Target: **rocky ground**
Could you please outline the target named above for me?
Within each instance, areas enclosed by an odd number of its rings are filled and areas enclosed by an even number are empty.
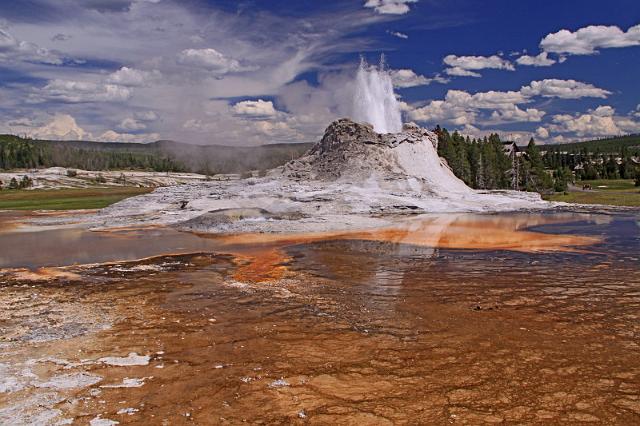
[[[96,426],[120,424],[365,424],[474,424],[497,423],[534,424],[637,424],[640,414],[640,373],[638,316],[640,275],[636,245],[621,253],[609,246],[578,256],[570,252],[539,255],[499,251],[489,252],[459,251],[366,241],[327,241],[287,248],[278,276],[247,274],[247,257],[201,254],[156,257],[142,261],[76,266],[38,277],[0,273],[0,424],[90,424]],[[479,242],[486,233],[492,217],[485,215],[476,224],[464,223],[466,239],[474,228]],[[639,234],[625,221],[616,238]],[[498,222],[511,219],[495,216],[494,228],[505,228]],[[529,225],[543,222],[543,218],[535,218]]]

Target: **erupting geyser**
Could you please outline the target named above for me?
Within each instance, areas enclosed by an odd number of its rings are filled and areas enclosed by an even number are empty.
[[[385,69],[384,56],[382,56],[379,67],[368,65],[364,59],[362,59],[357,73],[354,103],[354,119],[359,122],[366,122],[372,124],[375,131],[379,133],[399,133],[402,129],[402,121],[400,107],[393,90],[393,84],[391,76]]]
[[[86,219],[97,227],[109,227],[137,225],[172,225],[191,232],[235,234],[281,234],[340,231],[359,230],[392,225],[402,216],[426,213],[504,211],[548,207],[538,194],[510,191],[491,193],[474,191],[456,176],[437,152],[438,135],[413,123],[403,124],[399,104],[394,94],[391,74],[385,69],[383,58],[379,66],[370,66],[363,59],[357,72],[353,104],[353,116],[357,122],[347,118],[338,119],[328,126],[322,138],[302,156],[267,172],[265,177],[210,181],[195,185],[179,185],[160,188],[149,194],[124,200],[100,211],[96,216]],[[407,230],[405,235],[415,235],[415,230]],[[180,208],[185,201],[190,208]]]

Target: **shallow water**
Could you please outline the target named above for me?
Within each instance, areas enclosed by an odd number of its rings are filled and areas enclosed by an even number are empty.
[[[220,245],[194,235],[165,228],[156,229],[152,228],[109,232],[94,232],[77,228],[65,228],[30,232],[6,232],[0,234],[0,246],[4,247],[0,255],[0,268],[32,268],[108,262],[122,260],[134,260],[169,253],[177,254],[204,251],[215,251]]]
[[[609,220],[605,215],[565,214],[521,214],[499,215],[460,214],[438,215],[421,215],[409,220],[399,218],[397,226],[387,228],[298,234],[248,234],[215,236],[194,234],[163,227],[150,227],[97,232],[75,227],[25,228],[20,216],[2,221],[4,228],[0,228],[0,268],[34,268],[132,260],[165,254],[181,254],[197,252],[226,252],[253,255],[258,258],[273,257],[275,263],[284,259],[276,259],[273,253],[286,247],[320,241],[354,240],[365,241],[383,241],[405,246],[436,247],[491,250],[504,249],[526,252],[543,251],[575,251],[581,246],[594,245],[598,240],[584,236],[558,235],[540,232],[531,232],[527,229],[536,225],[582,221],[597,222]]]
[[[139,230],[128,236],[99,233],[76,239],[80,262],[92,263],[120,255],[150,257],[160,249],[206,251],[214,248],[229,255],[170,255],[138,261],[64,269],[80,278],[76,280],[57,278],[41,283],[1,274],[0,364],[9,366],[4,375],[26,383],[21,390],[0,394],[0,421],[59,409],[59,417],[87,421],[98,415],[124,423],[211,424],[248,422],[388,424],[393,423],[570,423],[589,422],[636,424],[640,421],[640,234],[639,215],[520,214],[434,217],[384,231],[280,237],[266,236],[229,236],[207,239],[166,230]],[[51,377],[72,372],[101,376],[98,383],[55,392],[64,398],[48,405],[31,403],[44,393],[37,383],[51,383]],[[104,357],[126,357],[130,352],[150,356],[149,364],[129,367],[107,366],[96,361]],[[28,253],[4,261],[11,266],[57,265],[52,254],[32,258],[31,265],[20,264]],[[124,378],[145,378],[139,388],[99,387],[123,383]],[[39,378],[25,378],[25,368]],[[120,410],[136,408],[132,415]]]

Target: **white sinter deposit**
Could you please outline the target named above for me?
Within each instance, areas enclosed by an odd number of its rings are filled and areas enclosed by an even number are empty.
[[[0,173],[0,180],[7,185],[14,177],[18,182],[26,175],[33,181],[32,189],[86,188],[95,188],[97,180],[101,182],[99,186],[108,187],[120,187],[124,184],[128,186],[151,187],[170,185],[177,185],[190,182],[196,182],[205,180],[206,176],[193,173],[170,173],[139,171],[89,171],[56,167],[52,167],[44,169],[26,169]],[[76,173],[70,174],[71,169]]]
[[[152,193],[124,200],[86,218],[89,225],[99,228],[152,224],[171,224],[183,229],[204,232],[301,232],[385,226],[397,223],[399,215],[450,212],[482,212],[542,208],[550,206],[536,194],[512,191],[484,192],[472,190],[454,175],[444,161],[436,155],[437,138],[434,133],[414,125],[405,125],[400,133],[379,134],[369,125],[342,119],[330,124],[322,139],[306,155],[269,172],[266,177],[239,180],[205,182],[158,188]]]
[[[351,229],[390,225],[397,221],[398,215],[451,212],[481,212],[541,208],[550,206],[536,194],[512,191],[486,192],[473,191],[454,175],[445,162],[437,154],[437,138],[434,133],[413,124],[403,126],[390,75],[383,67],[372,67],[362,61],[356,77],[354,116],[364,124],[345,119],[334,122],[326,130],[322,139],[302,157],[269,172],[266,177],[241,180],[209,181],[158,188],[153,193],[125,200],[84,219],[88,225],[100,228],[152,224],[171,224],[182,229],[216,233],[227,232],[300,232]]]

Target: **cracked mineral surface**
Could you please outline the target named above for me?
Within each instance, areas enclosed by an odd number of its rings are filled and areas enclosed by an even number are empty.
[[[119,261],[54,268],[61,273],[26,275],[15,269],[1,270],[0,424],[48,424],[116,422],[123,424],[313,423],[395,424],[438,423],[586,423],[634,424],[639,421],[640,375],[638,312],[640,305],[640,230],[633,215],[627,214],[516,214],[435,216],[421,230],[439,230],[437,238],[424,245],[411,244],[419,228],[401,235],[384,231],[375,238],[326,236],[261,243],[238,237],[232,241],[203,240],[212,245],[203,253],[160,255],[141,260]],[[122,233],[101,233],[101,251],[121,251]],[[126,239],[132,251],[153,245],[153,240]],[[88,239],[83,248],[91,255],[94,244]]]

